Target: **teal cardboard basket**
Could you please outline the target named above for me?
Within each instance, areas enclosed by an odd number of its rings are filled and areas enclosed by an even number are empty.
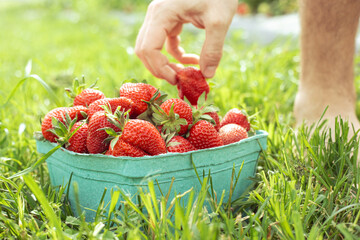
[[[267,148],[267,131],[256,131],[255,135],[236,143],[210,149],[199,150],[185,153],[170,153],[154,156],[147,156],[138,158],[126,157],[116,157],[98,154],[79,154],[61,148],[54,153],[46,160],[52,185],[56,186],[68,184],[71,175],[71,183],[77,182],[78,188],[79,203],[85,212],[87,221],[93,220],[105,188],[109,190],[113,188],[120,188],[123,192],[132,196],[137,193],[139,187],[147,188],[149,180],[157,181],[163,192],[167,192],[174,176],[174,181],[170,197],[174,197],[174,191],[178,194],[193,188],[198,192],[201,186],[194,169],[193,163],[199,174],[211,172],[212,181],[215,192],[219,195],[225,190],[224,201],[228,201],[233,165],[239,171],[240,166],[244,163],[239,179],[231,199],[236,199],[242,195],[252,182],[249,178],[254,177],[260,152]],[[38,152],[45,154],[57,145],[46,141],[37,141]],[[74,192],[70,183],[69,200],[75,214],[75,197]],[[104,199],[106,205],[110,200],[110,192],[108,190]]]

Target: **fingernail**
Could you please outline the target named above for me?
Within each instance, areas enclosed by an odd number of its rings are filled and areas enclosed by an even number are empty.
[[[208,66],[210,67],[206,67],[203,73],[204,77],[206,78],[210,78],[214,76],[216,69],[216,67],[214,66]]]

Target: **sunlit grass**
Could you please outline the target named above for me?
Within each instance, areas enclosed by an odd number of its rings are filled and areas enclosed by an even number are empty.
[[[120,191],[114,194],[113,202],[119,198],[124,204],[121,209],[111,208],[112,212],[106,212],[106,202],[99,205],[96,221],[87,224],[82,217],[77,218],[68,206],[66,185],[58,189],[51,188],[46,165],[42,165],[25,177],[8,178],[40,160],[41,156],[37,153],[33,133],[40,129],[40,120],[46,112],[60,105],[70,104],[62,89],[71,85],[72,78],[84,75],[90,83],[99,78],[98,85],[108,97],[117,96],[117,90],[124,80],[133,78],[144,79],[175,97],[177,93],[176,88],[152,76],[134,54],[133,49],[137,32],[143,19],[139,17],[133,26],[121,21],[117,14],[99,6],[93,1],[95,5],[64,7],[45,5],[41,3],[0,8],[0,19],[3,34],[0,40],[0,207],[0,238],[59,238],[63,235],[72,238],[157,238],[210,239],[226,238],[255,239],[348,239],[360,237],[360,210],[359,197],[360,171],[355,165],[359,143],[357,138],[347,139],[347,134],[353,131],[341,122],[332,137],[328,131],[320,132],[318,126],[310,138],[308,129],[300,129],[295,133],[292,110],[299,74],[299,51],[296,42],[281,40],[268,46],[245,44],[240,31],[234,32],[227,38],[222,61],[215,78],[211,80],[212,88],[209,99],[219,107],[221,116],[232,107],[245,108],[249,115],[256,115],[255,128],[269,131],[268,150],[262,153],[253,189],[246,200],[233,202],[230,210],[225,204],[212,214],[202,208],[202,200],[208,197],[207,191],[211,189],[205,178],[201,194],[196,199],[194,191],[188,192],[189,202],[183,207],[178,200],[174,200],[171,210],[166,203],[175,197],[154,199],[151,189],[139,195],[141,206],[126,197]],[[204,33],[187,31],[182,35],[183,47],[190,52],[200,53]],[[34,78],[23,80],[27,76],[25,67],[32,58],[32,73],[37,75],[50,87],[51,91]],[[19,88],[8,98],[18,84]],[[57,96],[57,102],[51,92]]]

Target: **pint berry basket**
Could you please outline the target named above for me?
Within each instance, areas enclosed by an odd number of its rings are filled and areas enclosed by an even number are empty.
[[[171,196],[175,197],[173,193],[183,193],[193,187],[196,193],[200,190],[201,186],[194,169],[194,165],[198,173],[211,173],[214,191],[219,195],[225,190],[224,201],[228,201],[233,167],[237,170],[244,164],[236,187],[233,191],[232,199],[239,198],[252,183],[251,177],[254,177],[260,153],[267,148],[267,132],[259,130],[254,135],[235,143],[219,147],[182,153],[170,153],[154,156],[148,156],[136,158],[130,157],[116,157],[98,154],[79,154],[61,148],[54,153],[46,160],[52,185],[56,186],[68,184],[71,176],[71,181],[69,195],[69,201],[75,214],[75,195],[71,184],[77,181],[78,187],[79,204],[85,212],[87,221],[91,221],[94,217],[105,188],[110,189],[120,188],[126,194],[133,196],[137,193],[139,188],[147,188],[149,180],[156,181],[161,189],[168,190],[174,176]],[[57,145],[47,141],[37,141],[37,148],[38,152],[45,154]],[[110,200],[110,191],[107,191],[104,200],[106,205]]]

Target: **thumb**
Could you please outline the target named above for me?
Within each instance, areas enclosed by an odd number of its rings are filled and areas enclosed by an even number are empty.
[[[206,32],[206,38],[201,52],[200,59],[200,63],[199,61],[201,71],[205,78],[212,78],[215,74],[216,69],[221,59],[225,37],[229,26],[225,23],[219,22],[211,23],[207,26],[205,26]]]

